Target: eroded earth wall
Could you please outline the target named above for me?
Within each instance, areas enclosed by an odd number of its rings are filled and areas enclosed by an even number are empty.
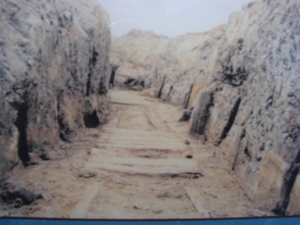
[[[213,82],[205,92],[200,93],[192,118],[192,126],[191,133],[196,134],[202,132],[205,140],[216,145],[220,145],[230,161],[232,166],[231,170],[235,172],[241,187],[248,193],[248,197],[259,205],[262,209],[269,210],[281,215],[286,213],[295,214],[299,213],[299,204],[295,202],[298,197],[299,184],[295,183],[299,171],[300,153],[300,100],[300,25],[298,21],[300,17],[300,2],[296,0],[286,1],[262,1],[249,4],[240,12],[232,14],[225,33],[225,44],[218,45],[218,57],[215,63],[215,70],[213,74]],[[197,128],[197,123],[200,119],[205,121],[205,130]],[[212,96],[210,105],[203,100],[208,93]],[[207,105],[208,110],[203,113],[198,110],[204,107],[203,103]]]
[[[1,0],[0,5],[0,101],[0,176],[19,162],[25,165],[30,163],[30,151],[44,159],[54,157],[58,154],[59,144],[63,141],[71,141],[80,129],[86,127],[95,127],[105,122],[105,116],[107,112],[106,97],[108,78],[110,67],[108,54],[110,46],[110,33],[108,27],[109,18],[96,0],[44,0],[40,1],[32,0]]]
[[[289,214],[300,214],[300,206],[298,201],[300,193],[299,165],[300,161],[300,15],[300,2],[296,0],[283,1],[279,0],[262,0],[248,4],[239,12],[233,13],[230,17],[227,25],[223,25],[205,33],[189,34],[171,39],[140,31],[132,31],[128,35],[113,40],[112,57],[120,67],[116,77],[122,82],[124,75],[146,80],[146,87],[154,89],[155,96],[181,106],[188,107],[194,106],[191,121],[191,134],[220,147],[231,163],[231,172],[236,174],[237,181],[246,192],[249,198],[258,204],[262,210],[268,210],[280,215]],[[130,68],[134,68],[135,73],[131,73]]]

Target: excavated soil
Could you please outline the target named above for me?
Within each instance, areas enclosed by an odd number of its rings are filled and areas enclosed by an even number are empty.
[[[199,141],[192,138],[188,135],[189,122],[178,122],[184,110],[150,97],[144,96],[142,92],[114,89],[109,92],[111,111],[109,122],[98,129],[88,129],[83,131],[73,143],[66,143],[64,149],[68,156],[61,159],[46,161],[40,161],[35,165],[25,168],[18,166],[8,174],[9,179],[5,181],[6,185],[11,186],[16,189],[24,187],[33,193],[43,196],[29,205],[1,204],[1,216],[10,216],[60,218],[132,219],[146,219],[157,218],[161,219],[192,218],[214,218],[264,216],[271,215],[257,209],[254,204],[240,188],[235,180],[234,174],[230,173],[230,166],[221,150],[214,146],[208,144],[204,145]]]

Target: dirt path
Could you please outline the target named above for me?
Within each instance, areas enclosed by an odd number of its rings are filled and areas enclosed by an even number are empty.
[[[70,156],[66,158],[47,162],[43,161],[39,165],[26,169],[17,168],[11,174],[9,181],[15,185],[25,185],[35,192],[42,193],[44,199],[37,201],[34,205],[23,207],[19,209],[3,208],[4,212],[16,216],[74,218],[136,219],[155,218],[205,218],[253,216],[255,211],[253,205],[247,198],[237,185],[233,176],[228,171],[229,166],[222,153],[215,146],[203,145],[188,136],[188,123],[178,121],[182,114],[183,110],[152,98],[142,96],[140,92],[117,90],[111,90],[110,95],[112,113],[110,122],[98,130],[94,129],[88,130],[77,139],[75,143],[66,145],[66,150]],[[190,144],[185,144],[186,140],[190,140]]]

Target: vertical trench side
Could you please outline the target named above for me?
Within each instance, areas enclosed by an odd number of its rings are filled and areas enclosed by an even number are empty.
[[[300,148],[295,159],[291,164],[289,168],[286,172],[283,178],[283,184],[281,189],[280,198],[279,202],[276,205],[272,212],[278,215],[283,216],[286,214],[286,210],[288,206],[290,198],[290,195],[295,182],[298,174],[299,174],[300,160]]]
[[[166,76],[164,76],[162,83],[158,92],[157,97],[159,100],[161,97],[163,88],[164,88]]]
[[[237,114],[238,112],[241,101],[241,98],[237,98],[239,99],[236,101],[234,106],[231,111],[226,125],[223,130],[218,142],[214,145],[219,146],[226,137],[233,125]]]
[[[27,135],[28,117],[28,111],[29,107],[26,101],[23,104],[22,102],[18,109],[18,113],[17,118],[15,122],[15,126],[16,126],[19,132],[18,147],[18,155],[24,166],[26,166],[29,162],[30,160],[29,151],[27,139]]]
[[[1,167],[0,178],[11,169],[13,164],[18,161],[31,165],[30,158],[35,157],[48,158],[44,155],[49,153],[49,158],[59,158],[64,156],[66,151],[56,151],[60,147],[58,141],[70,141],[84,125],[83,117],[86,110],[94,117],[93,110],[97,111],[100,122],[104,121],[108,113],[108,102],[105,96],[97,96],[100,86],[107,86],[108,71],[110,63],[109,58],[111,35],[108,26],[110,22],[107,13],[97,0],[73,1],[69,0],[41,1],[26,1],[6,0],[0,1],[1,21],[1,34],[0,75],[1,79],[0,102],[2,107],[0,115],[0,144],[1,148],[0,155]],[[85,103],[87,99],[92,102],[91,107],[87,110]],[[105,87],[100,90],[105,94]]]

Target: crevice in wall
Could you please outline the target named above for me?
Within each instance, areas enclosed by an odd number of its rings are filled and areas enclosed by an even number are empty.
[[[166,76],[164,77],[158,92],[157,94],[157,98],[160,99],[161,97],[163,88],[164,88]]]
[[[186,96],[184,104],[184,109],[187,109],[189,104],[190,98],[193,88],[193,83],[190,87],[189,91]]]
[[[96,67],[97,60],[98,54],[99,56],[98,52],[95,51],[95,47],[93,47],[93,51],[92,56],[89,60],[89,70],[87,82],[86,87],[87,87],[86,92],[86,96],[89,96],[91,93],[91,77],[93,73],[94,69],[95,65]]]
[[[168,93],[168,98],[172,97],[171,96],[172,91],[173,89],[173,85],[171,85]]]
[[[243,140],[246,136],[246,130],[242,130],[239,140],[238,146],[237,147],[235,156],[233,161],[232,168],[231,167],[232,171],[234,171],[237,164],[238,159],[239,155],[239,152],[241,147],[240,147]],[[246,149],[245,147],[244,152],[248,152],[248,148],[246,145]]]
[[[252,157],[250,152],[249,151],[248,147],[247,146],[244,150],[244,153],[247,158],[251,159]]]
[[[237,98],[239,99],[235,102],[234,106],[231,111],[226,125],[223,130],[218,142],[214,145],[219,146],[221,143],[227,136],[234,123],[236,116],[238,112],[241,101],[241,98]]]
[[[222,83],[228,84],[235,87],[243,85],[243,82],[246,81],[247,77],[248,77],[248,73],[245,69],[244,67],[239,67],[235,72],[232,65],[230,66],[226,66],[222,65],[223,70]]]
[[[126,85],[127,85],[133,82],[134,81],[136,80],[133,78],[129,78],[123,83]]]
[[[18,108],[18,113],[17,118],[14,124],[17,128],[19,132],[18,147],[18,155],[24,166],[28,166],[28,165],[30,161],[29,151],[27,139],[27,134],[28,118],[27,116],[29,107],[26,101],[25,102],[20,104]]]
[[[90,94],[90,90],[91,80],[90,82],[91,78],[91,71],[90,73],[89,71],[88,76],[86,87],[87,87],[86,90],[86,96],[89,96]]]
[[[296,157],[292,163],[291,164],[289,168],[286,172],[283,178],[283,184],[281,189],[280,198],[279,202],[277,203],[275,207],[272,211],[275,215],[276,214],[280,216],[284,216],[286,214],[286,210],[288,206],[290,198],[290,195],[295,182],[298,174],[299,174],[300,162],[300,149],[299,149]]]
[[[171,95],[172,97],[173,85],[171,85],[169,89],[169,91],[167,95],[167,101],[171,101],[171,97],[172,99]]]
[[[112,71],[110,76],[109,85],[111,87],[115,86],[114,85],[115,75],[117,70],[119,66],[115,65],[112,66]]]
[[[95,128],[99,126],[100,124],[100,123],[96,110],[95,110],[91,113],[86,113],[84,116],[84,122],[86,127],[89,128]]]
[[[92,59],[91,57],[89,64],[93,67],[95,67],[97,62],[97,59],[99,55],[97,51],[95,51],[95,47],[93,47]]]
[[[99,95],[103,95],[107,94],[107,91],[105,79],[102,77],[100,78],[99,89],[98,93]]]
[[[145,88],[145,84],[143,80],[140,82],[140,86],[143,88]]]
[[[71,132],[69,128],[65,125],[63,115],[61,111],[60,105],[60,101],[58,96],[57,103],[57,111],[58,115],[57,116],[57,120],[59,128],[59,136],[61,140],[65,142],[69,141],[67,137],[66,138],[66,134],[70,134]]]

